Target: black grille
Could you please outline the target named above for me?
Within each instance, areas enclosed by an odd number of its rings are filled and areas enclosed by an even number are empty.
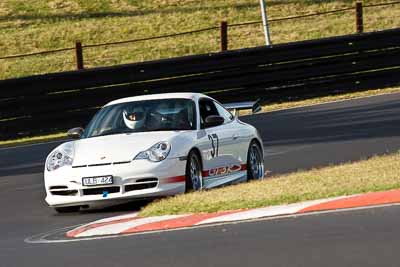
[[[157,186],[158,182],[152,182],[148,183],[140,184],[135,184],[127,185],[125,186],[125,190],[126,192],[138,190],[148,189],[153,188]]]
[[[96,195],[103,194],[103,192],[108,192],[109,194],[113,193],[117,193],[120,192],[120,187],[114,186],[112,187],[105,187],[97,188],[83,189],[83,194],[86,195]]]
[[[144,178],[136,180],[137,183],[142,182],[158,182],[158,179],[156,178]]]
[[[132,162],[130,161],[122,161],[118,162],[115,162],[111,163],[111,162],[104,163],[92,164],[86,165],[82,165],[72,166],[72,168],[80,168],[93,167],[106,166],[113,165],[117,165],[128,164]]]
[[[66,186],[52,186],[51,185],[50,190],[65,189],[68,189],[68,187]]]
[[[76,190],[64,190],[60,191],[50,191],[52,195],[65,196],[74,196],[78,194],[78,191]]]

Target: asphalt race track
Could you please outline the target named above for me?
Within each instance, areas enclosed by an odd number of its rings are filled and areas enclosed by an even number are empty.
[[[0,149],[0,198],[1,208],[0,231],[0,266],[191,266],[375,266],[398,266],[400,256],[397,252],[400,242],[400,206],[322,214],[275,220],[260,221],[115,238],[67,243],[29,244],[23,241],[28,237],[53,230],[89,222],[101,218],[123,214],[138,209],[143,202],[105,210],[67,215],[58,215],[45,205],[42,172],[45,156],[58,142],[46,144],[32,145],[16,148]],[[256,115],[242,119],[257,126],[263,136],[266,153],[265,159],[266,167],[274,174],[367,158],[373,155],[396,152],[400,149],[400,94],[388,95]]]

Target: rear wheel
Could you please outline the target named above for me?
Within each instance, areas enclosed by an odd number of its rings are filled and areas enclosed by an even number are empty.
[[[186,168],[186,178],[185,183],[186,187],[185,192],[197,191],[201,190],[203,185],[202,171],[202,167],[201,162],[199,155],[195,151],[191,151],[189,154],[187,161]]]
[[[248,180],[255,179],[263,179],[264,177],[264,164],[263,160],[262,151],[258,144],[253,140],[250,144],[248,152],[247,161],[247,174]]]
[[[55,211],[58,213],[69,213],[78,212],[80,210],[80,206],[72,206],[70,207],[59,207],[55,208]]]

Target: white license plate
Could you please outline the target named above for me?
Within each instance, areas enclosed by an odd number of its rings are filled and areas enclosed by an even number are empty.
[[[113,176],[102,176],[100,177],[90,177],[82,178],[82,182],[83,186],[89,186],[106,185],[113,184]]]

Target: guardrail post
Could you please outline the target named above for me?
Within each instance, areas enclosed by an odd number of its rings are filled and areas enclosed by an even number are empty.
[[[78,70],[80,70],[84,69],[83,51],[82,47],[82,43],[80,41],[76,41],[75,46],[76,64]]]
[[[356,2],[356,7],[355,5],[356,13],[356,32],[359,33],[363,33],[364,29],[363,28],[363,6],[362,2]]]
[[[221,44],[221,51],[227,51],[228,49],[228,23],[226,21],[222,21],[220,26],[220,30]]]

